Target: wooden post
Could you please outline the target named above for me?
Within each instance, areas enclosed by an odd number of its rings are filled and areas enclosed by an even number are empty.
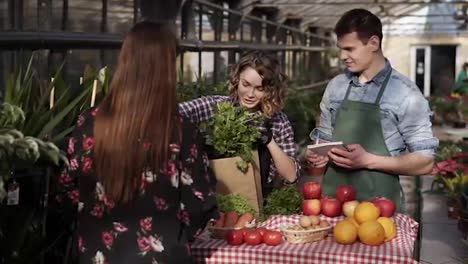
[[[54,105],[54,99],[55,95],[54,97],[55,90],[54,79],[52,76],[51,81],[51,83],[52,87],[50,92],[49,103],[49,108],[52,109]]]
[[[96,80],[94,80],[93,85],[92,95],[91,98],[91,102],[90,106],[93,107],[94,107],[95,103],[95,100],[97,88],[98,81]]]

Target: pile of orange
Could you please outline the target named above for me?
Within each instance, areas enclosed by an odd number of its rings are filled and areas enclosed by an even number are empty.
[[[385,217],[380,217],[380,209],[370,202],[361,202],[355,209],[353,217],[348,217],[335,225],[333,232],[335,241],[341,244],[351,244],[358,240],[367,245],[377,246],[383,244],[384,242],[392,240],[396,235],[397,229],[396,225],[391,218]]]

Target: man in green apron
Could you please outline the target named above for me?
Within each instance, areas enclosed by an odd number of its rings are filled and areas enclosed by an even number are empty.
[[[338,40],[337,44],[340,50],[340,58],[346,67],[345,73],[337,76],[329,83],[321,101],[321,115],[319,127],[313,130],[310,135],[312,140],[342,141],[346,144],[349,151],[334,148],[325,156],[319,156],[310,151],[307,152],[307,159],[311,166],[320,167],[328,165],[322,184],[324,195],[335,196],[336,188],[341,185],[353,185],[357,190],[357,199],[362,201],[378,197],[387,197],[395,202],[399,211],[403,211],[399,175],[424,175],[431,171],[433,164],[433,157],[439,141],[433,136],[430,122],[431,112],[427,101],[414,83],[391,67],[390,63],[384,56],[381,49],[382,33],[382,26],[378,17],[364,9],[353,9],[344,14],[336,24],[335,31]]]

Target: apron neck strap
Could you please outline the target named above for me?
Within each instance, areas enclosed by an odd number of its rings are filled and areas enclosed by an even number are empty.
[[[375,102],[375,104],[379,104],[382,96],[384,92],[390,78],[391,77],[392,69],[390,69],[385,78],[382,84],[376,99]],[[345,95],[344,100],[347,100],[350,93],[351,87],[353,86],[353,82],[351,80],[350,83],[348,87]]]
[[[383,94],[388,83],[392,73],[392,69],[390,69],[385,78],[383,83],[382,84],[378,95],[375,101],[375,104],[380,104],[380,101]]]
[[[353,82],[351,81],[350,80],[350,84],[349,84],[345,95],[344,100],[345,101],[347,100],[350,93],[351,87],[353,86]]]

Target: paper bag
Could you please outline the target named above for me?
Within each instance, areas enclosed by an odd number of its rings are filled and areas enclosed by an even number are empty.
[[[217,184],[216,189],[218,194],[238,194],[247,200],[250,205],[259,213],[261,212],[263,205],[263,200],[259,164],[258,151],[253,152],[255,165],[249,164],[248,170],[245,174],[238,169],[236,163],[237,161],[241,160],[240,157],[227,158],[221,159],[214,159],[210,160],[210,165],[217,179]]]

